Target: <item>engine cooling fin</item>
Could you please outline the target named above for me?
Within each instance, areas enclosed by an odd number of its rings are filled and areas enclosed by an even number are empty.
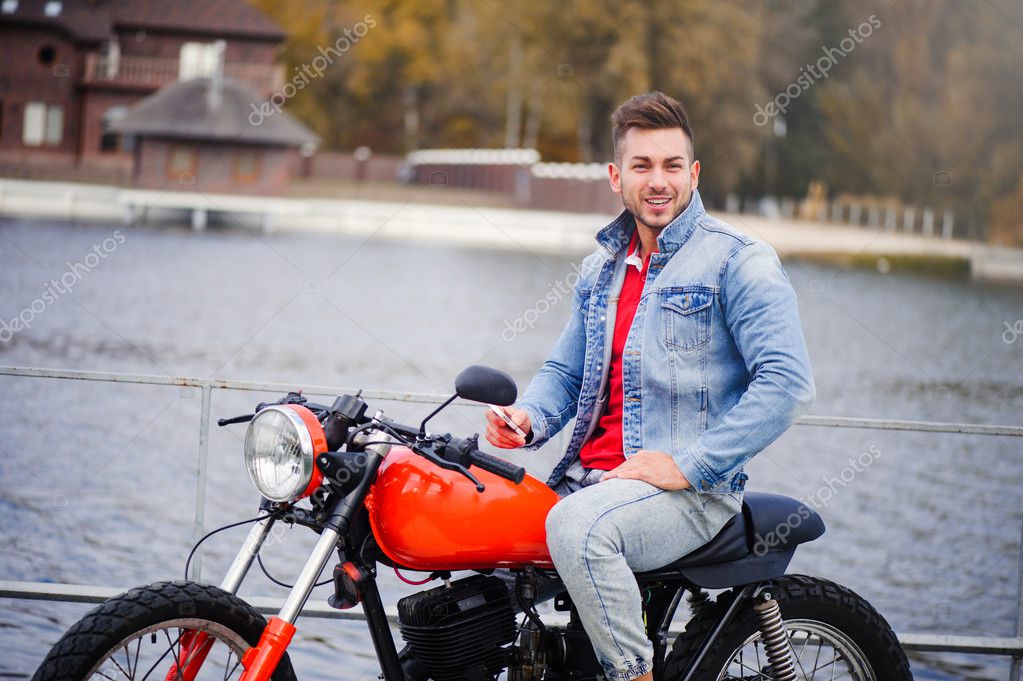
[[[507,665],[506,652],[501,648],[515,640],[517,633],[514,611],[506,584],[500,578],[476,575],[402,598],[398,603],[399,627],[402,637],[409,645],[413,653],[435,681],[459,681],[481,678],[482,673],[492,678]]]

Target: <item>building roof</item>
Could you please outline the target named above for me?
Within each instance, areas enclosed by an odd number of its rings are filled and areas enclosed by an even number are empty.
[[[280,43],[287,36],[281,28],[253,6],[241,0],[63,0],[59,3],[45,0],[19,0],[13,11],[0,13],[0,24],[32,26],[51,28],[66,34],[73,39],[84,42],[98,42],[111,39],[118,29],[185,33],[193,35],[208,35],[212,37],[243,37]],[[48,14],[44,9],[48,6],[59,11]]]
[[[100,0],[93,2],[71,0],[54,4],[43,0],[19,0],[11,12],[0,12],[0,26],[24,26],[54,30],[65,35],[71,39],[84,42],[100,42],[112,37],[112,2]],[[47,4],[58,11],[54,14],[46,12]]]
[[[113,126],[114,130],[123,134],[138,136],[243,143],[273,146],[318,145],[320,138],[285,111],[279,112],[248,87],[228,78],[224,78],[219,103],[211,103],[211,78],[197,78],[171,84],[142,100],[128,110],[124,118]]]
[[[255,7],[241,0],[114,0],[116,7],[114,11],[114,22],[117,27],[161,31],[201,33],[223,37],[234,35],[271,40],[281,42],[286,36],[283,30]]]

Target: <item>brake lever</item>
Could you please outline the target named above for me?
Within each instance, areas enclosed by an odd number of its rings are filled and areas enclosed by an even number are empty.
[[[262,402],[256,405],[255,413],[228,418],[222,419],[218,419],[217,424],[219,427],[251,421],[257,413],[270,406],[289,404],[295,404],[304,405],[308,401],[301,395],[301,391],[290,391],[285,397],[273,402]],[[322,405],[314,405],[318,407],[322,407]]]
[[[458,463],[450,461],[436,453],[437,440],[432,440],[428,441],[418,440],[414,443],[413,447],[416,452],[436,465],[448,470],[456,471],[464,476],[474,483],[478,493],[484,492],[486,488],[466,467]]]
[[[233,424],[247,422],[251,421],[255,416],[255,414],[249,414],[228,418],[223,418],[217,420],[217,426],[222,427]]]

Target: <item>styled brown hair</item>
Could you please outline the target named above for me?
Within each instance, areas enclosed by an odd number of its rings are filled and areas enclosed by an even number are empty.
[[[692,128],[684,108],[679,101],[658,91],[655,91],[632,97],[618,107],[611,116],[614,159],[616,163],[621,163],[620,150],[621,140],[629,129],[633,128],[657,130],[662,129],[681,128],[688,137],[691,157],[694,153],[694,138]]]

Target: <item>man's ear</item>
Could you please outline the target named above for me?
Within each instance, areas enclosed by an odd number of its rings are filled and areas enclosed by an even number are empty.
[[[608,164],[609,177],[611,189],[614,193],[621,194],[622,190],[621,185],[621,176],[619,168],[613,162]]]
[[[697,160],[693,162],[690,170],[691,174],[691,187],[694,191],[698,186],[699,175],[701,166],[700,167],[700,162]]]

